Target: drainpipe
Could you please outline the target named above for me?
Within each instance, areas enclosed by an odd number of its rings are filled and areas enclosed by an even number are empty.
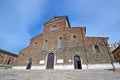
[[[104,38],[103,41],[106,48],[111,61],[112,66],[114,71],[115,71],[114,61],[113,60],[110,54],[111,53],[108,48],[107,43],[106,45]]]

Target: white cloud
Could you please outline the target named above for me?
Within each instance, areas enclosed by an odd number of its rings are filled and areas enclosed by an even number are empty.
[[[19,53],[17,52],[23,48],[24,45],[24,47],[28,46],[29,42],[29,40],[31,37],[30,33],[29,32],[31,28],[31,25],[35,23],[36,21],[40,19],[40,18],[43,14],[44,8],[43,10],[44,6],[46,0],[2,0],[4,1],[0,1],[0,48],[10,51],[13,51]]]

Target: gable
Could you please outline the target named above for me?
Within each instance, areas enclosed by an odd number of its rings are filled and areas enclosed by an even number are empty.
[[[44,25],[55,22],[56,21],[62,20],[65,19],[66,20],[66,24],[70,27],[70,22],[69,24],[68,16],[56,16],[54,17],[46,22],[45,21]]]

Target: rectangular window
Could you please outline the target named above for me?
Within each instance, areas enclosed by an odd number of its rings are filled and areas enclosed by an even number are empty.
[[[45,39],[44,50],[47,50],[48,45],[48,41],[46,40]]]
[[[59,48],[62,48],[62,37],[60,37],[59,40]]]

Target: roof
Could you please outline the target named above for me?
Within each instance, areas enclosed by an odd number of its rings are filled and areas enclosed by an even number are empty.
[[[120,44],[117,48],[112,51],[113,54],[117,49],[120,49]]]
[[[0,48],[0,52],[2,52],[6,54],[12,55],[17,57],[18,55],[14,53],[1,49]]]
[[[32,38],[31,39],[31,40],[43,34],[42,32],[41,34],[39,34],[35,36]]]
[[[65,19],[67,20],[69,27],[70,25],[69,21],[68,16],[54,16],[53,18],[44,23],[45,24],[47,24],[58,20]]]

